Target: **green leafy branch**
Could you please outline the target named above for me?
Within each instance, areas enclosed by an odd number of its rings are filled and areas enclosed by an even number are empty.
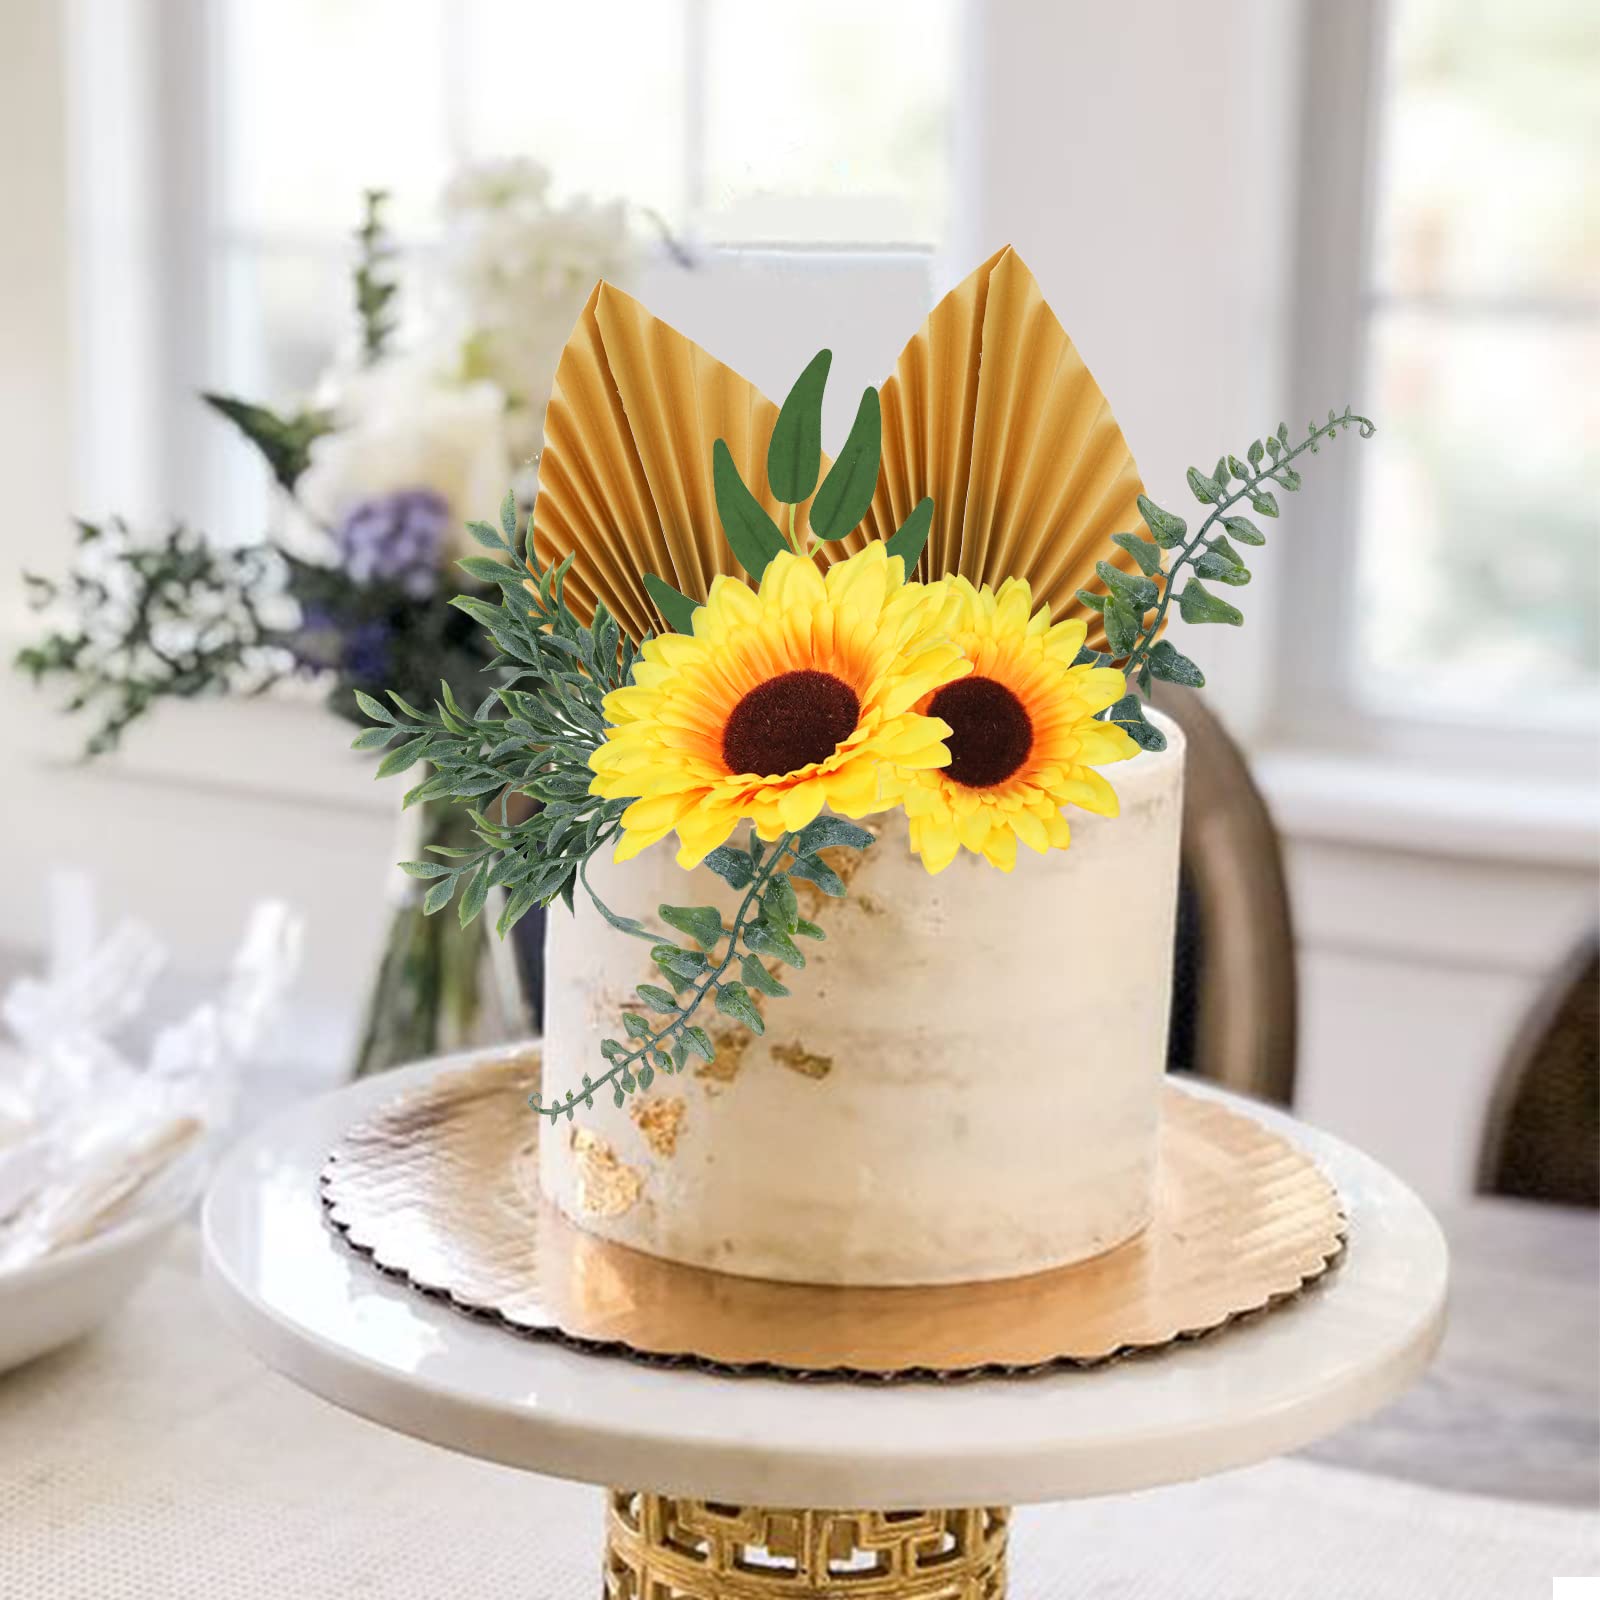
[[[1205,586],[1204,579],[1240,588],[1252,577],[1229,536],[1246,545],[1263,546],[1266,537],[1252,520],[1233,511],[1245,499],[1259,516],[1276,519],[1280,511],[1272,485],[1294,493],[1303,481],[1291,464],[1304,453],[1318,453],[1319,442],[1355,425],[1363,439],[1375,433],[1374,423],[1346,408],[1341,416],[1330,410],[1326,424],[1308,423],[1307,437],[1291,447],[1287,425],[1249,446],[1245,461],[1231,455],[1220,458],[1210,476],[1190,467],[1186,478],[1197,501],[1213,508],[1191,537],[1184,519],[1139,496],[1138,507],[1149,534],[1117,533],[1112,541],[1132,555],[1140,571],[1128,574],[1104,559],[1095,566],[1105,592],[1079,589],[1077,599],[1102,615],[1109,651],[1080,651],[1079,662],[1117,665],[1127,677],[1131,691],[1100,716],[1119,724],[1146,750],[1163,750],[1166,737],[1145,718],[1139,692],[1148,697],[1154,679],[1200,688],[1206,680],[1196,664],[1159,637],[1175,593],[1184,622],[1240,626],[1244,614]],[[1189,568],[1187,583],[1178,590],[1177,579]]]
[[[270,546],[223,547],[181,524],[158,538],[141,538],[118,518],[102,524],[79,521],[73,564],[61,582],[25,573],[31,606],[40,610],[60,610],[71,619],[17,653],[13,665],[36,681],[62,679],[71,686],[66,712],[90,711],[99,719],[84,752],[92,757],[116,749],[125,730],[161,700],[226,692],[257,693],[287,674],[292,665],[265,613],[282,584],[284,564]]]
[[[821,413],[832,353],[824,348],[804,369],[783,403],[768,446],[767,479],[773,497],[788,508],[785,528],[780,528],[742,478],[725,441],[718,438],[713,449],[713,488],[724,535],[737,563],[758,583],[773,558],[787,550],[805,559],[819,542],[842,541],[860,525],[870,508],[878,482],[882,450],[881,406],[878,391],[870,386],[863,393],[846,442],[824,478],[821,473]],[[888,554],[902,556],[909,576],[927,543],[935,504],[931,498],[922,499],[887,543]],[[654,574],[644,575],[645,587],[663,620],[673,631],[690,632],[697,603]]]
[[[497,927],[503,935],[530,907],[560,898],[572,910],[579,885],[612,928],[646,941],[664,982],[638,985],[639,997],[657,1021],[638,1011],[623,1016],[629,1042],[608,1038],[601,1046],[608,1068],[558,1105],[536,1107],[553,1118],[610,1085],[617,1102],[660,1072],[679,1071],[691,1054],[714,1060],[712,1037],[692,1020],[709,1000],[723,1014],[760,1033],[764,1023],[753,995],[781,996],[789,991],[767,970],[763,957],[804,967],[797,938],[822,939],[823,930],[799,916],[795,880],[808,880],[829,896],[843,896],[846,884],[819,853],[833,846],[863,849],[873,841],[868,829],[828,816],[767,846],[752,834],[748,850],[722,845],[704,863],[744,896],[730,925],[715,907],[660,905],[659,919],[685,938],[677,942],[608,907],[589,884],[586,867],[595,853],[617,838],[628,801],[591,795],[590,758],[605,737],[604,697],[630,681],[639,652],[601,603],[586,627],[564,600],[564,583],[573,558],[540,570],[531,548],[531,519],[519,535],[514,498],[506,496],[499,531],[482,523],[468,524],[475,539],[499,557],[471,557],[460,564],[475,578],[500,590],[499,603],[464,595],[451,602],[487,629],[499,652],[489,668],[505,673],[505,681],[469,714],[445,684],[431,710],[421,710],[390,690],[387,704],[358,691],[357,702],[372,724],[353,741],[356,750],[388,749],[375,774],[384,779],[421,765],[427,774],[405,797],[405,805],[444,798],[466,803],[477,842],[473,847],[429,845],[426,859],[400,863],[410,876],[430,881],[422,907],[430,915],[455,902],[463,926],[481,914],[492,890],[505,896]],[[514,809],[514,796],[534,803]]]
[[[505,676],[472,713],[465,712],[446,683],[431,711],[421,711],[391,691],[392,710],[370,695],[358,694],[359,707],[374,724],[356,738],[354,749],[379,749],[401,740],[380,762],[375,776],[384,779],[423,764],[428,774],[404,796],[405,806],[439,798],[467,802],[480,848],[434,850],[446,860],[401,863],[410,876],[435,879],[424,899],[426,912],[442,910],[461,890],[458,913],[464,926],[481,912],[491,889],[505,891],[499,927],[502,934],[532,907],[560,898],[571,908],[580,871],[593,853],[616,837],[626,802],[591,796],[589,758],[605,737],[604,697],[630,681],[637,650],[602,603],[585,626],[566,603],[563,586],[573,558],[540,570],[531,550],[531,523],[519,539],[515,499],[509,493],[502,507],[500,531],[482,522],[467,525],[476,542],[510,560],[471,556],[459,563],[471,576],[501,591],[498,604],[470,594],[450,602],[486,629],[498,651],[486,668]],[[517,794],[532,800],[531,815],[514,818],[510,801]]]
[[[688,941],[663,940],[640,922],[613,913],[582,880],[597,910],[618,931],[651,942],[651,959],[665,981],[635,986],[645,1010],[622,1013],[627,1041],[607,1037],[600,1047],[609,1067],[597,1077],[583,1075],[582,1087],[547,1105],[535,1094],[529,1104],[553,1122],[564,1113],[570,1122],[578,1104],[593,1108],[594,1094],[609,1087],[618,1107],[629,1093],[649,1087],[656,1074],[681,1072],[692,1054],[709,1063],[716,1058],[711,1035],[693,1020],[709,999],[718,1012],[759,1035],[766,1028],[755,994],[779,997],[790,992],[767,968],[764,957],[801,969],[806,959],[795,939],[823,940],[824,930],[800,917],[794,879],[809,880],[831,896],[843,896],[846,885],[819,854],[829,847],[866,848],[874,841],[870,831],[836,817],[822,817],[766,846],[752,830],[747,848],[724,845],[711,853],[704,864],[743,896],[730,924],[716,906],[659,906],[658,917]],[[739,976],[728,976],[737,961]]]
[[[398,292],[398,285],[392,275],[392,261],[395,250],[382,214],[389,197],[385,190],[369,189],[363,192],[363,218],[355,233],[359,252],[354,278],[355,302],[361,330],[363,362],[370,367],[385,354],[397,324],[392,303]]]

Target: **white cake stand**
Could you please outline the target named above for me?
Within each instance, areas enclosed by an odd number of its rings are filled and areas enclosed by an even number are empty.
[[[1296,1301],[1191,1344],[1094,1370],[943,1386],[787,1382],[654,1368],[518,1337],[424,1297],[356,1256],[324,1223],[317,1178],[330,1148],[353,1121],[461,1062],[430,1062],[367,1080],[292,1110],[235,1147],[218,1172],[203,1209],[208,1276],[225,1313],[267,1363],[333,1403],[406,1434],[518,1468],[629,1490],[613,1490],[605,1594],[711,1596],[993,1597],[1003,1593],[1005,1511],[990,1508],[1128,1491],[1219,1471],[1290,1451],[1374,1409],[1405,1387],[1427,1364],[1443,1329],[1448,1253],[1437,1223],[1411,1191],[1365,1155],[1280,1113],[1225,1096],[1305,1149],[1336,1182],[1350,1213],[1350,1247],[1340,1267]]]

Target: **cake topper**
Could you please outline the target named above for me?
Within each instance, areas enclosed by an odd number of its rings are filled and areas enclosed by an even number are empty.
[[[759,1034],[765,1027],[756,996],[788,993],[777,974],[826,930],[801,915],[797,881],[841,897],[847,884],[824,851],[867,848],[877,836],[861,819],[902,810],[911,847],[935,874],[965,849],[1010,872],[1020,843],[1037,852],[1069,846],[1068,806],[1115,816],[1117,796],[1098,768],[1166,744],[1142,706],[1156,679],[1199,687],[1201,670],[1161,636],[1174,599],[1185,622],[1239,625],[1243,614],[1207,584],[1242,587],[1251,576],[1235,544],[1263,544],[1256,517],[1277,517],[1276,491],[1300,488],[1296,460],[1352,425],[1369,438],[1374,424],[1345,408],[1294,440],[1285,426],[1187,479],[1205,514],[1197,527],[1150,501],[1107,402],[1018,256],[1003,249],[937,305],[880,390],[867,388],[837,459],[821,452],[821,407],[832,356],[819,352],[780,406],[607,284],[592,294],[558,366],[533,512],[524,524],[508,494],[499,526],[468,525],[488,554],[461,565],[501,597],[455,599],[493,637],[505,682],[468,713],[446,685],[432,710],[358,697],[373,726],[356,741],[364,749],[402,741],[377,768],[383,778],[424,761],[431,771],[405,801],[453,799],[469,805],[479,847],[402,865],[431,883],[425,905],[471,920],[500,889],[502,933],[532,906],[584,894],[617,932],[646,941],[661,982],[645,982],[582,1088],[534,1108],[553,1119],[609,1090],[615,1101],[716,1051],[702,1020],[707,1006]],[[625,860],[672,835],[681,867],[707,866],[737,894],[736,908],[662,904],[656,914],[676,940],[601,902],[585,869],[602,848]],[[536,801],[534,814],[513,821],[512,795]]]

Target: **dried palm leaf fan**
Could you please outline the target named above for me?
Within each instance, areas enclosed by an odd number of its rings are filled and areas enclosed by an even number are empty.
[[[902,352],[882,391],[883,453],[877,493],[859,531],[816,552],[825,565],[894,532],[925,495],[934,498],[932,533],[917,570],[924,579],[958,572],[979,583],[1022,577],[1058,619],[1079,612],[1090,624],[1090,644],[1104,647],[1099,617],[1075,599],[1078,588],[1103,589],[1093,569],[1100,558],[1134,571],[1133,558],[1110,543],[1112,533],[1140,528],[1138,470],[1108,403],[1020,258],[1007,247],[946,295]],[[574,555],[566,593],[581,612],[600,598],[635,637],[663,624],[643,585],[643,573],[656,573],[693,599],[703,599],[717,572],[740,573],[721,531],[712,482],[713,444],[723,438],[745,483],[775,518],[780,508],[766,487],[766,453],[779,408],[743,378],[608,284],[595,288],[561,357],[547,414],[534,517],[534,551],[542,563]]]

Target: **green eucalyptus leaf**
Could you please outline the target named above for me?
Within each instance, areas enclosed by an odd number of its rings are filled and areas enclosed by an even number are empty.
[[[1279,512],[1278,504],[1274,495],[1269,491],[1254,491],[1250,491],[1250,500],[1253,508],[1258,514],[1273,518],[1278,517]]]
[[[799,936],[816,941],[826,940],[825,930],[816,923],[802,919],[797,922],[794,932]]]
[[[809,855],[828,847],[841,846],[863,851],[875,842],[875,834],[858,824],[837,816],[825,815],[817,818],[800,831],[795,842],[796,852],[801,855]]]
[[[1109,597],[1104,594],[1098,593],[1085,589],[1079,589],[1076,593],[1076,597],[1081,604],[1098,613],[1104,613]]]
[[[903,559],[906,578],[910,578],[925,547],[931,530],[934,502],[931,497],[924,497],[908,515],[901,527],[886,542],[886,552],[890,557],[898,556]]]
[[[1251,574],[1241,563],[1215,550],[1208,550],[1201,553],[1194,562],[1194,570],[1198,576],[1234,586],[1243,586],[1250,581]]]
[[[805,957],[789,936],[764,923],[758,922],[750,925],[745,932],[745,941],[750,950],[759,955],[770,955],[798,969],[805,967]]]
[[[713,484],[716,503],[726,540],[736,559],[750,577],[759,581],[770,561],[788,547],[782,533],[742,480],[725,441],[718,439],[713,448]]]
[[[1157,679],[1198,689],[1204,686],[1204,676],[1195,663],[1180,653],[1167,640],[1160,640],[1152,647],[1147,659],[1151,671]]]
[[[780,874],[774,877],[762,897],[762,914],[765,921],[772,927],[785,934],[792,933],[799,918],[796,892],[786,875]]]
[[[1129,693],[1119,700],[1103,714],[1105,719],[1121,727],[1145,751],[1159,751],[1166,748],[1166,736],[1145,718],[1143,706],[1137,695]]]
[[[1112,536],[1112,542],[1131,554],[1145,576],[1150,577],[1162,571],[1161,548],[1152,541],[1134,533],[1119,533]]]
[[[1264,453],[1264,447],[1261,440],[1256,440],[1250,445],[1247,456],[1250,467],[1259,468],[1262,464]]]
[[[706,965],[705,957],[698,952],[664,942],[652,947],[651,958],[656,966],[671,976],[690,982],[698,980],[704,972]]]
[[[1303,481],[1299,472],[1289,467],[1283,467],[1278,474],[1278,480],[1285,491],[1294,492],[1300,489]]]
[[[1103,614],[1107,641],[1113,655],[1117,657],[1126,656],[1133,650],[1140,627],[1140,616],[1121,596],[1112,596]]]
[[[1223,496],[1223,491],[1220,485],[1200,472],[1197,468],[1190,467],[1187,473],[1187,481],[1195,498],[1204,504],[1217,504]]]
[[[708,1064],[715,1061],[715,1049],[710,1037],[703,1027],[691,1025],[684,1028],[680,1036],[685,1046]]]
[[[802,856],[788,870],[788,876],[812,882],[824,893],[835,898],[843,897],[847,891],[843,879],[825,862],[814,856]]]
[[[677,1008],[674,997],[666,988],[650,983],[640,983],[635,986],[635,991],[653,1012],[660,1014],[672,1014]]]
[[[1157,603],[1159,595],[1157,584],[1148,577],[1126,573],[1108,561],[1101,560],[1096,562],[1096,572],[1112,594],[1125,601],[1140,614]]]
[[[788,995],[791,991],[768,971],[764,964],[754,956],[746,956],[741,963],[741,974],[746,985],[750,988],[771,996],[780,997]]]
[[[768,483],[773,495],[783,503],[798,504],[807,499],[816,488],[821,459],[821,416],[824,391],[831,363],[831,351],[823,349],[807,365],[783,402],[769,445],[767,460]]]
[[[1209,553],[1222,557],[1234,569],[1235,575],[1230,577],[1224,577],[1224,581],[1237,585],[1241,585],[1249,581],[1250,574],[1241,556],[1224,535],[1216,535],[1207,541]]]
[[[754,869],[750,858],[744,851],[724,845],[716,848],[707,855],[702,864],[735,889],[742,889],[750,883],[754,875]]]
[[[1219,457],[1212,475],[1212,481],[1220,488],[1226,488],[1230,478],[1230,470],[1228,457]]]
[[[1145,495],[1141,494],[1136,501],[1140,514],[1156,543],[1163,549],[1170,549],[1181,543],[1187,532],[1187,525],[1184,519],[1159,507]]]
[[[643,1039],[651,1037],[654,1029],[644,1016],[632,1012],[623,1012],[621,1018],[627,1032],[632,1039]]]
[[[424,898],[423,909],[425,915],[434,914],[448,904],[454,893],[456,885],[456,877],[450,876],[439,880],[432,885]]]
[[[386,747],[396,736],[400,730],[394,726],[365,729],[351,742],[350,749],[358,751],[363,751]]]
[[[745,985],[735,980],[722,983],[718,988],[716,999],[716,1007],[718,1011],[758,1035],[765,1034],[765,1024],[761,1014]]]
[[[1218,623],[1238,626],[1243,622],[1243,615],[1234,606],[1209,592],[1197,578],[1191,578],[1179,597],[1180,615],[1184,621],[1192,623]]]
[[[1247,545],[1262,546],[1266,541],[1265,536],[1248,518],[1241,516],[1229,516],[1222,519],[1224,526],[1231,535]]]
[[[401,870],[410,877],[421,879],[435,879],[449,874],[454,870],[442,862],[408,860],[398,863]]]
[[[643,573],[643,581],[646,591],[670,630],[682,634],[690,634],[693,630],[693,617],[699,606],[664,580],[652,573]]]
[[[685,907],[663,904],[658,907],[658,914],[664,922],[692,938],[706,950],[713,949],[723,936],[722,916],[719,910],[712,906]]]
[[[881,408],[877,389],[865,389],[846,442],[822,483],[811,506],[809,519],[811,531],[820,539],[830,542],[845,537],[858,526],[870,507],[877,486],[881,454]]]

